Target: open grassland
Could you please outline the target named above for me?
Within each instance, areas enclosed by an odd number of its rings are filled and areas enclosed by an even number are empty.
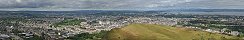
[[[115,29],[114,29],[109,32],[108,33],[105,37],[105,40],[238,40],[239,38],[237,37],[224,35],[212,33],[210,33],[202,31],[194,30],[192,29],[178,28],[162,25],[145,24],[132,24],[130,25],[129,25],[123,28]]]

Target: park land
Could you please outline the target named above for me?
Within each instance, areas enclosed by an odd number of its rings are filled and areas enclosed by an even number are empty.
[[[173,27],[162,25],[146,24],[131,24],[127,26],[122,28],[114,29],[109,32],[108,33],[106,37],[104,37],[108,40],[231,40],[233,39],[238,40],[238,37],[236,37],[224,35],[213,33],[205,32],[197,30],[190,29],[184,28],[179,28]]]

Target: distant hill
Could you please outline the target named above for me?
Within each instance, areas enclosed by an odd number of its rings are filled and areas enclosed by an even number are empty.
[[[108,33],[106,37],[104,38],[107,40],[230,40],[234,39],[232,40],[237,40],[237,37],[223,35],[219,34],[211,33],[200,31],[195,30],[191,29],[177,28],[168,26],[160,25],[144,24],[132,24],[130,25],[129,25],[123,28],[118,29],[114,29],[109,32]]]
[[[244,12],[244,9],[172,9],[170,10],[164,10],[167,12]]]
[[[51,11],[43,10],[38,10],[40,11],[32,10],[20,10],[16,11],[8,10],[0,10],[0,12],[143,12],[141,11],[148,12],[244,12],[244,9],[169,9],[155,10],[84,10],[80,9],[82,10],[75,10],[65,11],[61,11],[49,10]]]

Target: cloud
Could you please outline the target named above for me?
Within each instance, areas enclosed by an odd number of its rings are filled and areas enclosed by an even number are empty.
[[[176,4],[178,5],[174,7],[185,7],[185,8],[187,7],[190,8],[188,7],[195,8],[193,7],[198,8],[206,8],[210,9],[208,8],[213,9],[244,9],[244,0],[200,0],[198,1],[192,2],[180,4]]]
[[[163,7],[176,6],[174,5],[190,2],[194,1],[192,0],[0,0],[0,6],[1,4],[0,8],[73,8],[88,9],[98,9],[102,8],[103,10],[103,8],[107,9],[120,8],[150,8],[159,7]]]
[[[48,8],[46,9],[51,8],[66,8],[83,9],[126,9],[141,8],[139,9],[148,8],[156,8],[154,9],[163,8],[161,9],[166,8],[226,8],[243,8],[244,6],[244,0],[0,0],[0,9],[9,8]]]

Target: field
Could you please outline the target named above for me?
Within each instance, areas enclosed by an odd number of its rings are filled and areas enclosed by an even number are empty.
[[[123,28],[115,29],[114,29],[109,32],[108,33],[104,38],[106,40],[238,40],[239,38],[237,37],[224,35],[212,33],[210,33],[202,31],[194,30],[192,29],[178,28],[162,25],[145,24],[132,24],[130,25],[129,25]]]

